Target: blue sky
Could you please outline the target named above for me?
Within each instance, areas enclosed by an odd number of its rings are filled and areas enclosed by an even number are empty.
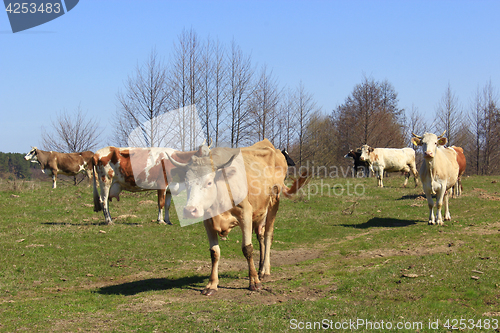
[[[112,132],[111,125],[117,104],[116,93],[123,89],[125,80],[133,73],[136,66],[145,62],[153,47],[167,60],[182,29],[193,29],[201,38],[212,37],[227,45],[234,39],[244,52],[251,55],[254,64],[268,66],[282,87],[296,88],[301,81],[325,113],[329,113],[340,104],[366,76],[389,81],[398,93],[400,107],[409,110],[414,106],[431,122],[448,83],[466,112],[477,89],[490,81],[497,90],[500,86],[500,1],[402,1],[313,1],[239,1],[167,1],[81,0],[74,9],[56,20],[13,35],[6,12],[0,14],[0,152],[28,152],[31,146],[41,146],[41,126],[49,130],[59,111],[74,111],[79,106],[91,117],[96,117],[108,136]]]

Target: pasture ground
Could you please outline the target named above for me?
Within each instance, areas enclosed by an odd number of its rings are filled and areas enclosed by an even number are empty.
[[[326,331],[386,332],[392,330],[400,332],[451,332],[454,327],[443,327],[448,323],[469,332],[500,332],[500,177],[467,177],[463,179],[464,195],[450,201],[452,219],[443,226],[427,226],[428,209],[421,186],[414,188],[412,179],[408,188],[401,188],[403,178],[396,173],[384,179],[385,189],[376,188],[376,179],[313,179],[304,194],[292,200],[282,199],[277,219],[271,260],[273,273],[258,292],[249,292],[246,262],[241,252],[241,231],[236,227],[221,244],[220,289],[214,297],[199,294],[208,281],[210,258],[204,227],[200,223],[181,228],[172,209],[173,226],[157,225],[156,220],[156,192],[123,193],[120,202],[113,201],[109,206],[116,225],[104,226],[102,212],[93,213],[92,189],[83,182],[76,187],[70,182],[60,182],[54,191],[50,182],[10,182],[0,179],[0,332],[57,332],[261,332]]]

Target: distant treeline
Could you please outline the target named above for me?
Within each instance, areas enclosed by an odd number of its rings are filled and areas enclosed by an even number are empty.
[[[30,180],[32,176],[32,170],[38,167],[38,164],[32,163],[24,159],[24,154],[18,153],[6,153],[0,152],[0,178],[13,178]]]

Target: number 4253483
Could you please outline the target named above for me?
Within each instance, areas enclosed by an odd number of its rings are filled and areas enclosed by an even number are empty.
[[[49,14],[54,13],[58,14],[61,10],[61,3],[42,2],[39,6],[35,3],[9,3],[7,7],[6,6],[6,11],[11,14],[22,14],[33,13],[31,14],[38,13],[45,13]]]
[[[465,319],[449,319],[444,323],[443,327],[449,329],[454,330],[475,329],[473,328],[482,329],[493,329],[495,330],[499,328],[498,319],[482,319],[484,320]]]

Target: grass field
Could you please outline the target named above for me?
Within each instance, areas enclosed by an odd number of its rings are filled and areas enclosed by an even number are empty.
[[[468,177],[463,180],[464,195],[449,201],[452,219],[443,226],[427,226],[428,209],[421,187],[402,188],[403,177],[394,174],[384,180],[385,188],[376,188],[376,179],[313,179],[305,193],[292,200],[283,199],[278,214],[271,258],[272,274],[259,292],[248,291],[246,261],[241,252],[241,231],[235,228],[221,244],[220,290],[213,298],[199,294],[207,283],[210,270],[210,257],[205,231],[201,223],[181,228],[172,208],[173,226],[157,225],[156,220],[156,192],[124,193],[120,202],[113,201],[109,206],[116,225],[106,227],[102,213],[93,213],[92,189],[84,182],[75,187],[69,182],[60,182],[54,191],[50,182],[9,182],[0,180],[0,332],[7,332],[274,332],[314,331],[357,332],[444,332],[455,331],[451,325],[469,332],[500,332],[500,177]]]

